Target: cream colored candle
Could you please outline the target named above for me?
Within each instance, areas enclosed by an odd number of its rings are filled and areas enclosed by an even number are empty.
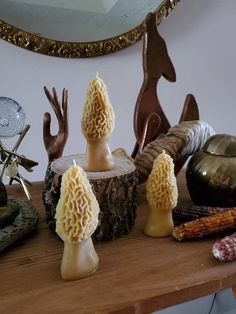
[[[82,168],[75,164],[75,163],[66,171],[62,177],[61,190],[61,195],[56,210],[56,232],[64,242],[64,250],[61,267],[61,275],[63,279],[72,280],[79,279],[90,275],[98,268],[99,259],[94,248],[91,237],[97,227],[98,223],[99,206],[86,175]]]
[[[94,79],[90,81],[87,93],[87,99],[84,107],[81,128],[82,126],[82,131],[87,141],[85,169],[89,171],[106,171],[110,170],[114,168],[114,163],[113,159],[108,143],[109,138],[114,128],[115,122],[115,115],[108,96],[107,88],[105,84],[101,78],[97,75]]]
[[[178,193],[176,178],[174,172],[174,164],[172,158],[167,154],[163,151],[156,159],[154,162],[152,171],[147,181],[146,188],[146,195],[149,206],[150,211],[144,228],[144,233],[149,236],[156,237],[163,237],[171,235],[174,227],[172,215],[172,209],[177,205]]]

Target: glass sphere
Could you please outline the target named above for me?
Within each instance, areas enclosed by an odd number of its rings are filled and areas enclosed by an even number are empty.
[[[3,138],[7,138],[12,137],[20,133],[23,129],[25,125],[26,118],[25,113],[22,107],[14,100],[10,98],[4,97],[0,97],[0,137]]]

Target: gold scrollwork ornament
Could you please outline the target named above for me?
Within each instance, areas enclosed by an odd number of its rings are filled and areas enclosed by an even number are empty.
[[[54,56],[68,58],[77,58],[92,57],[112,53],[128,47],[141,39],[143,35],[143,22],[135,28],[125,33],[115,37],[103,40],[92,42],[67,42],[50,39],[35,35],[19,29],[1,20],[0,21],[0,37],[8,42],[25,49],[50,56]],[[157,16],[157,25],[159,25],[169,14],[174,8],[180,0],[165,0],[156,12]]]

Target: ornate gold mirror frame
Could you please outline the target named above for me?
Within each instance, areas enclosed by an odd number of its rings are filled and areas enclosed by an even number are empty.
[[[125,33],[115,37],[104,40],[89,42],[68,42],[55,40],[46,38],[27,32],[7,23],[7,22],[0,20],[0,38],[19,47],[27,49],[31,51],[51,56],[70,58],[75,58],[92,57],[111,53],[125,48],[135,43],[141,39],[143,34],[143,22],[133,29]],[[180,0],[163,0],[162,4],[158,8],[156,12],[158,24],[160,24],[169,14]]]

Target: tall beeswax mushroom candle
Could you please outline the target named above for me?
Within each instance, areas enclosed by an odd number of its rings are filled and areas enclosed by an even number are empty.
[[[99,260],[93,245],[91,237],[97,226],[98,222],[99,206],[86,175],[82,168],[76,165],[74,160],[74,164],[62,175],[61,191],[60,198],[56,210],[56,231],[64,242],[64,249],[61,267],[61,275],[63,279],[73,280],[85,277],[90,275],[97,270]]]
[[[177,204],[178,192],[177,187],[176,178],[174,174],[174,164],[172,158],[167,154],[163,151],[154,161],[153,168],[149,177],[147,181],[146,190],[146,194],[147,200],[149,204],[150,210],[144,230],[144,233],[149,236],[156,237],[163,237],[171,235],[174,227],[172,216],[172,210]]]
[[[84,107],[82,119],[82,131],[87,141],[86,159],[85,164],[85,169],[89,171],[106,171],[110,170],[114,168],[114,163],[110,149],[108,144],[108,140],[114,128],[115,118],[114,112],[110,102],[106,86],[101,78],[97,74],[96,78],[90,81],[87,93],[87,99]]]

